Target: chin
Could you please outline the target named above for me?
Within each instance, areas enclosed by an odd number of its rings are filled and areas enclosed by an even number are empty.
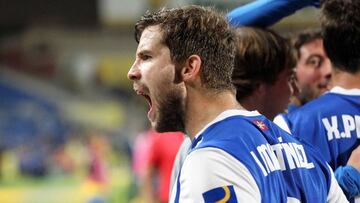
[[[160,133],[167,132],[171,132],[172,130],[173,129],[169,128],[170,126],[163,122],[159,122],[158,120],[154,121],[151,121],[151,124],[153,128],[155,131]]]
[[[173,132],[178,130],[172,128],[171,126],[167,125],[165,125],[157,123],[157,124],[154,125],[155,132],[156,131],[160,133],[169,132]]]
[[[185,128],[182,122],[180,121],[175,121],[175,119],[172,123],[170,120],[165,120],[167,121],[160,122],[156,122],[155,126],[154,124],[154,129],[158,132],[162,133],[165,132],[176,132],[178,131],[186,133],[185,132]]]

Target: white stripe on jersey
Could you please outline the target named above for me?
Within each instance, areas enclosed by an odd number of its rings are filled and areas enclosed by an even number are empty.
[[[194,203],[204,202],[202,194],[212,189],[225,186],[232,185],[234,189],[238,202],[248,202],[250,203],[261,202],[261,195],[258,187],[253,177],[248,169],[239,161],[224,151],[220,149],[207,147],[207,148],[198,149],[188,155],[181,170],[180,181],[180,197],[179,202]],[[171,203],[175,199],[176,189],[174,186],[171,197]]]
[[[328,167],[331,172],[331,183],[330,188],[328,192],[327,202],[330,203],[344,203],[349,202],[344,194],[342,190],[338,184],[338,183],[334,175],[332,168],[331,168],[329,164]]]
[[[291,133],[291,132],[288,125],[283,116],[283,115],[280,114],[278,115],[274,118],[273,122],[276,124],[285,131],[289,133],[290,135]]]
[[[195,135],[194,139],[195,139],[201,134],[210,126],[229,117],[237,115],[248,116],[258,116],[260,115],[258,111],[251,111],[235,109],[229,109],[231,110],[227,110],[218,115],[214,120],[209,123],[201,130]]]
[[[360,95],[360,90],[359,88],[349,89],[345,89],[341,87],[337,86],[333,87],[329,92],[334,93],[345,95],[350,95],[350,96],[352,95],[357,96],[355,95]]]

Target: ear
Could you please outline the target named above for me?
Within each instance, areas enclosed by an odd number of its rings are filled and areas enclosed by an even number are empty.
[[[181,72],[182,77],[184,82],[189,81],[193,81],[195,80],[197,76],[199,76],[201,64],[202,62],[200,56],[196,55],[191,55],[186,61],[184,65],[184,67]]]
[[[254,89],[253,94],[257,96],[255,97],[261,98],[265,95],[267,94],[267,85],[264,83],[260,82],[255,86],[258,86]]]

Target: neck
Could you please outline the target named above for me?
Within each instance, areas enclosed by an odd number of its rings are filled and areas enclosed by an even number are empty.
[[[262,114],[264,114],[261,104],[261,103],[257,97],[253,95],[250,95],[250,96],[243,98],[240,103],[241,103],[241,104],[246,110],[251,111],[257,110],[258,111]]]
[[[192,140],[196,135],[201,130],[209,123],[217,117],[218,115],[227,110],[234,109],[243,109],[240,105],[236,100],[235,94],[230,91],[225,91],[218,93],[201,92],[201,91],[188,90],[188,93],[186,101],[186,113],[185,124],[187,133]]]
[[[302,105],[299,98],[296,96],[294,95],[290,97],[290,103],[295,105],[299,107],[300,106]]]
[[[360,87],[360,71],[356,72],[358,73],[352,74],[347,72],[341,71],[333,70],[332,77],[332,82],[333,86],[337,86],[341,87],[345,89],[355,89],[355,88],[359,89]]]
[[[253,111],[257,110],[260,113],[266,117],[271,120],[273,120],[276,115],[275,113],[274,115],[273,109],[270,108],[266,105],[268,102],[266,97],[260,93],[263,90],[258,89],[258,91],[244,98],[240,101],[241,105],[247,110],[249,111]]]

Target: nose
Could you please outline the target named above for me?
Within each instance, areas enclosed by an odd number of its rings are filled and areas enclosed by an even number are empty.
[[[134,63],[130,69],[127,75],[128,79],[133,80],[140,80],[141,76],[140,70],[139,69],[135,63]]]
[[[329,80],[331,78],[332,66],[330,61],[327,57],[327,59],[325,59],[324,66],[322,70],[322,74],[325,79]]]

